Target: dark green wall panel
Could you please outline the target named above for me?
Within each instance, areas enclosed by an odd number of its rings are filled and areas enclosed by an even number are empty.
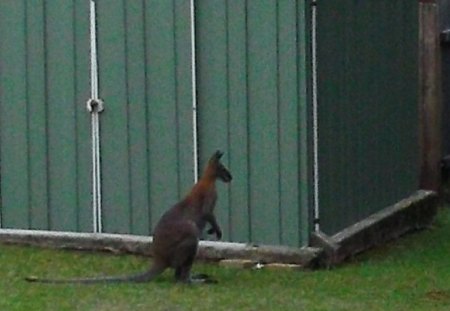
[[[368,1],[338,0],[332,1],[319,1],[318,8],[319,155],[321,229],[328,233],[333,233],[407,196],[417,188],[417,66],[417,3],[410,1]]]

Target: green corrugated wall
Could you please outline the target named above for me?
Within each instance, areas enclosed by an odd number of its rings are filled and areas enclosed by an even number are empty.
[[[87,7],[83,1],[0,1],[0,36],[2,42],[0,46],[0,81],[1,195],[2,201],[1,210],[3,227],[63,230],[90,230],[90,183],[89,118],[84,110],[83,103],[87,98],[88,90],[88,77],[86,73],[88,61],[88,54],[84,52],[88,47],[88,30]]]
[[[417,1],[403,0],[378,0],[374,1],[338,0],[318,0],[318,83],[319,117],[320,218],[322,230],[331,234],[411,194],[418,186],[418,165],[417,60],[418,32]]]
[[[89,1],[28,1],[0,0],[0,29],[2,41],[0,48],[0,110],[2,227],[7,228],[23,228],[80,231],[92,231],[91,186],[91,154],[90,117],[85,104],[90,95],[89,72]],[[162,213],[190,188],[193,181],[191,91],[190,20],[189,1],[97,1],[99,72],[100,97],[105,101],[105,110],[100,117],[101,121],[103,228],[105,232],[147,234]]]
[[[307,197],[306,127],[302,125],[306,117],[305,8],[301,1],[195,1],[198,88],[198,142],[201,170],[208,156],[217,149],[223,149],[234,178],[231,186],[219,185],[220,196],[217,214],[228,241],[298,245],[306,243],[308,234]],[[0,1],[1,61],[0,86],[2,227],[11,228],[92,231],[91,187],[90,117],[84,105],[90,94],[89,75],[89,1],[17,1]],[[97,0],[97,26],[100,98],[106,103],[101,116],[102,222],[104,232],[148,234],[161,214],[189,190],[193,182],[192,95],[190,1],[107,1]]]
[[[189,190],[193,180],[192,111],[190,20],[190,9],[188,1],[97,1],[99,70],[100,97],[105,101],[105,110],[101,115],[101,138],[103,229],[107,232],[146,234],[151,232],[151,224],[155,224],[163,212]]]
[[[220,220],[226,229],[226,238],[235,241],[252,241],[258,243],[298,245],[306,243],[308,234],[308,170],[306,160],[306,128],[301,126],[306,123],[306,66],[305,7],[302,1],[277,1],[271,0],[243,1],[201,0],[196,2],[199,132],[200,162],[204,164],[211,150],[219,148],[227,150],[226,161],[235,177],[229,188],[222,187],[217,210]]]
[[[311,0],[195,0],[195,6],[198,132],[199,169],[217,148],[225,151],[224,161],[235,177],[230,186],[219,184],[218,218],[224,230],[225,240],[266,244],[303,245],[307,243],[312,221],[311,119],[309,45]],[[415,1],[318,0],[319,193],[322,230],[331,234],[408,195],[417,188],[417,9]],[[90,95],[89,66],[89,0],[1,0],[0,5],[0,167],[1,224],[3,228],[46,229],[68,231],[92,231],[90,116],[85,104]],[[100,97],[105,101],[105,111],[100,114],[103,220],[104,232],[149,234],[161,214],[188,191],[194,179],[192,99],[192,73],[190,0],[97,0],[97,26]]]

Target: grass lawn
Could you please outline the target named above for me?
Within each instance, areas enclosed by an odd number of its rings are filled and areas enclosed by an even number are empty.
[[[306,271],[302,272],[232,269],[206,264],[195,264],[194,272],[209,273],[219,280],[219,284],[189,286],[173,284],[172,273],[166,273],[153,283],[144,284],[90,285],[57,285],[31,284],[23,281],[23,277],[28,275],[51,276],[80,276],[104,274],[115,274],[145,269],[148,264],[147,258],[67,251],[44,250],[26,247],[0,245],[0,310],[109,310],[165,310],[169,311],[190,310],[367,310],[450,310],[450,210],[445,210],[440,213],[433,229],[411,235],[358,257],[341,267],[327,271]]]

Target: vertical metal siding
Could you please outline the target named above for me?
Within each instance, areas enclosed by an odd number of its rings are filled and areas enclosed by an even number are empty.
[[[89,142],[88,132],[77,128],[88,126],[88,118],[80,118],[85,105],[79,99],[86,100],[87,80],[83,76],[83,64],[87,64],[83,54],[76,54],[76,42],[88,41],[86,28],[77,14],[85,9],[86,3],[81,1],[71,2],[39,1],[0,1],[0,27],[2,42],[0,49],[0,83],[1,195],[2,227],[65,230],[81,230],[86,229],[80,223],[90,222],[88,214],[90,198],[89,189],[81,186],[88,183],[88,174],[89,168],[81,159],[89,156],[83,142]]]
[[[74,34],[75,46],[74,64],[76,77],[75,84],[75,102],[74,104],[76,108],[74,117],[76,121],[76,168],[75,172],[77,181],[76,188],[77,195],[76,200],[78,208],[78,231],[82,231],[89,232],[93,230],[92,207],[92,199],[91,172],[92,168],[91,145],[90,117],[86,110],[85,104],[90,95],[90,80],[89,73],[90,65],[89,54],[85,52],[89,50],[89,2],[82,0],[75,0],[74,20],[76,25]]]
[[[270,244],[301,245],[308,242],[310,171],[308,145],[310,124],[307,96],[307,0],[254,0],[238,1],[196,0],[199,153],[201,166],[215,149],[223,149],[235,180],[228,186],[218,185],[220,191],[217,213],[228,240]],[[319,82],[319,143],[321,218],[324,231],[332,233],[408,195],[417,185],[417,84],[417,5],[412,1],[393,1],[319,0],[318,32]],[[0,3],[0,172],[1,217],[3,227],[92,231],[90,125],[85,103],[89,96],[89,18],[88,1],[30,1],[4,0]],[[191,48],[189,1],[136,0],[132,1],[97,1],[100,78],[100,95],[107,109],[100,115],[103,182],[103,224],[106,232],[149,234],[161,214],[190,189],[193,179]]]
[[[229,166],[235,178],[228,188],[219,186],[220,191],[217,212],[219,220],[226,229],[226,239],[234,241],[251,241],[257,243],[298,245],[306,243],[307,217],[303,218],[307,213],[306,198],[300,197],[307,194],[307,170],[301,162],[306,156],[305,144],[306,137],[300,131],[300,120],[304,120],[306,102],[305,91],[305,9],[303,1],[215,1],[205,0],[196,2],[197,52],[198,64],[198,96],[200,161],[203,165],[213,150],[222,149],[226,151],[225,161]]]
[[[188,1],[98,1],[98,22],[100,85],[100,96],[105,102],[105,110],[101,117],[103,189],[103,225],[106,232],[123,233],[148,234],[152,231],[150,224],[154,224],[163,212],[176,202],[191,187],[193,180],[192,138],[191,85],[190,14]]]
[[[1,68],[0,77],[1,212],[3,227],[62,230],[92,231],[90,118],[84,104],[89,96],[89,1],[11,1],[0,1],[0,27],[2,42],[0,49]],[[109,232],[147,234],[163,212],[189,190],[193,181],[191,87],[191,54],[189,1],[97,1],[100,96],[105,102],[105,111],[100,115],[101,125],[103,212],[104,231]]]
[[[126,58],[126,30],[125,9],[123,1],[98,1],[97,6],[97,29],[99,68],[99,95],[105,103],[105,111],[100,115],[101,129],[101,159],[102,181],[102,216],[103,232],[127,233],[131,228],[131,217],[130,178],[129,174],[130,168],[128,149],[129,143],[128,130],[129,106],[141,104],[138,102],[130,104],[128,100],[128,88]]]
[[[417,57],[417,3],[413,1],[368,1],[341,0],[337,1],[318,1],[319,139],[321,227],[326,233],[333,233],[405,197],[417,188]]]
[[[27,175],[28,159],[27,130],[27,119],[28,111],[26,93],[26,69],[25,13],[24,2],[16,3],[14,1],[0,2],[1,36],[3,42],[1,46],[1,73],[2,89],[0,94],[2,106],[0,113],[2,128],[1,134],[2,194],[2,226],[29,227],[28,207],[29,193],[29,176]],[[7,102],[14,103],[8,107]],[[7,10],[11,7],[15,7],[14,10]]]
[[[53,1],[46,1],[45,6],[46,19],[45,26],[46,84],[47,122],[48,156],[48,183],[50,214],[52,229],[61,230],[77,230],[76,215],[76,175],[74,171],[76,167],[76,126],[74,117],[76,104],[75,100],[74,27],[74,10],[73,3],[67,2],[63,4]],[[29,49],[26,54],[33,53]]]

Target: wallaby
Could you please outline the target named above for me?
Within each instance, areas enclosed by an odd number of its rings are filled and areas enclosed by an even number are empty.
[[[80,283],[84,284],[106,282],[149,282],[159,275],[167,268],[173,268],[175,272],[175,278],[177,282],[189,283],[196,282],[216,282],[205,275],[191,276],[191,268],[196,255],[200,236],[207,223],[211,225],[208,234],[215,234],[219,240],[222,236],[222,232],[213,213],[217,197],[215,183],[217,179],[227,183],[231,181],[232,177],[230,173],[220,161],[223,154],[221,151],[216,151],[208,162],[203,174],[186,197],[164,213],[154,229],[153,238],[153,262],[151,267],[145,272],[133,275],[67,279],[50,279],[31,277],[25,279],[30,282],[53,283]]]

